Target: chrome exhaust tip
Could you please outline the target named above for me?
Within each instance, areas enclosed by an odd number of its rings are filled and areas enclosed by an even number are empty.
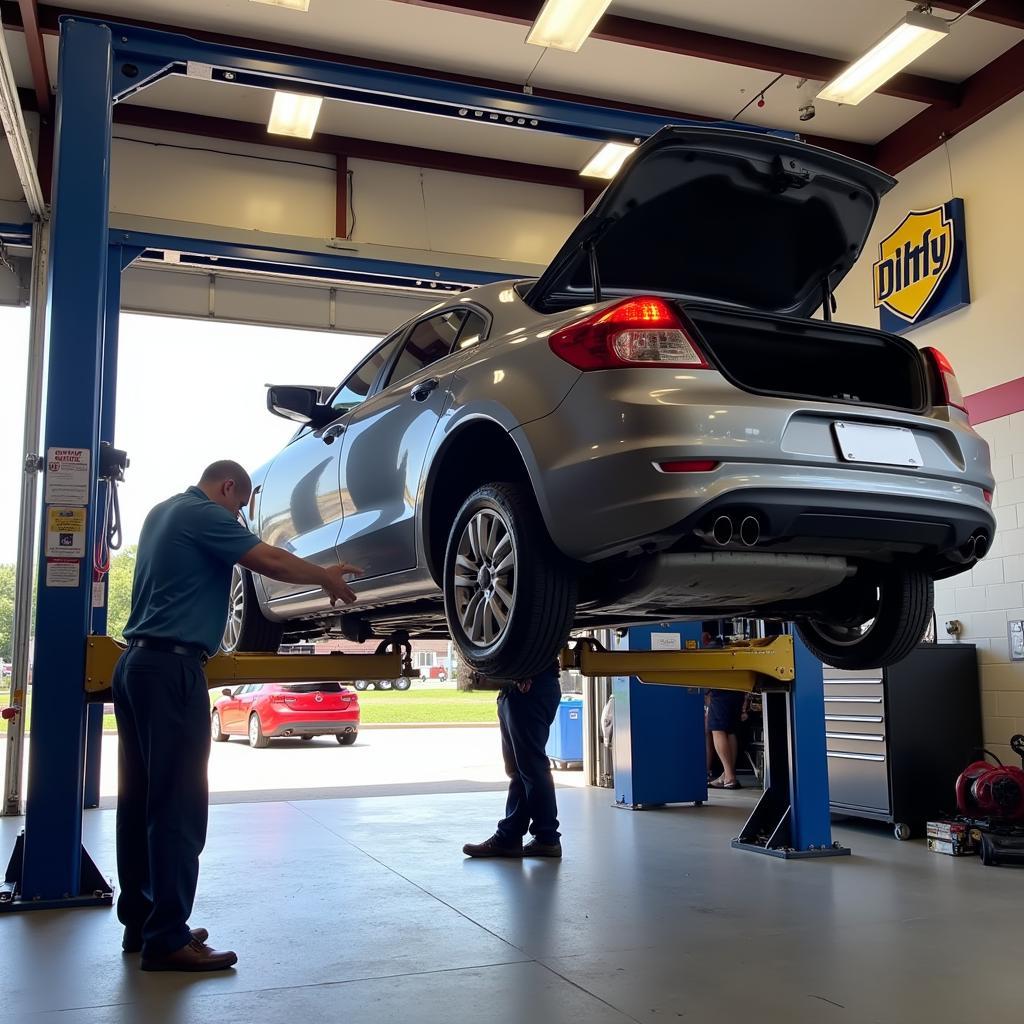
[[[973,550],[973,557],[977,559],[983,558],[988,552],[990,545],[987,535],[983,533],[980,533],[971,539]]]
[[[753,515],[749,515],[744,518],[740,524],[739,533],[740,540],[745,546],[750,547],[755,546],[758,542],[760,538],[761,528],[760,523],[757,517]]]
[[[730,517],[725,515],[721,515],[714,520],[711,533],[714,542],[720,546],[724,546],[730,543],[733,537],[734,530],[732,521]]]

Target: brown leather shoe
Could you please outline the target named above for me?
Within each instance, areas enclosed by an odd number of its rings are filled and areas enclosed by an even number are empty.
[[[122,944],[122,949],[125,954],[133,954],[141,952],[143,943],[140,935],[134,932],[130,933],[126,928]],[[197,940],[202,943],[206,943],[209,936],[208,930],[201,927],[190,930],[192,938]]]
[[[519,859],[523,856],[522,844],[511,845],[503,843],[495,835],[478,844],[465,844],[463,848],[464,854],[472,858],[500,858]]]
[[[522,854],[523,857],[537,857],[562,858],[562,849],[559,841],[552,843],[544,843],[534,839],[523,847]]]
[[[145,971],[163,971],[208,972],[228,969],[237,963],[237,954],[232,951],[218,951],[193,938],[187,945],[171,953],[158,957],[142,957],[141,968]]]

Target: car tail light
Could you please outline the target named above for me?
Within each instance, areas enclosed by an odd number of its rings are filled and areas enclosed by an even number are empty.
[[[944,403],[957,408],[965,412],[967,411],[961,389],[954,370],[947,357],[939,350],[933,347],[928,347],[923,350],[931,362],[938,374],[942,388]]]
[[[987,489],[983,489],[983,497],[986,503],[992,504],[993,498],[993,492]]]
[[[622,367],[655,366],[669,368],[707,368],[708,364],[699,349],[687,333],[680,318],[668,303],[657,297],[638,297],[624,300],[611,307],[559,330],[550,337],[549,344],[555,355],[584,371]]]
[[[700,472],[711,472],[718,468],[720,463],[714,460],[700,459],[681,459],[661,462],[656,464],[662,473]]]

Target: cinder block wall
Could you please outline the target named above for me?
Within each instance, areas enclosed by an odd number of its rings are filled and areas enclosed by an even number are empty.
[[[977,425],[976,429],[991,444],[996,485],[993,504],[998,528],[991,552],[970,571],[936,584],[935,607],[940,640],[946,639],[945,624],[956,619],[963,627],[959,639],[978,646],[985,742],[1005,763],[1020,763],[1008,745],[1009,736],[1024,731],[1024,661],[1009,661],[1008,622],[1012,619],[1024,619],[1024,411]]]

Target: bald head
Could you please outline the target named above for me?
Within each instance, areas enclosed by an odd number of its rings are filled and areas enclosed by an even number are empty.
[[[197,485],[210,499],[225,508],[234,515],[248,504],[252,489],[251,479],[245,469],[237,462],[230,460],[219,460],[206,467]]]

